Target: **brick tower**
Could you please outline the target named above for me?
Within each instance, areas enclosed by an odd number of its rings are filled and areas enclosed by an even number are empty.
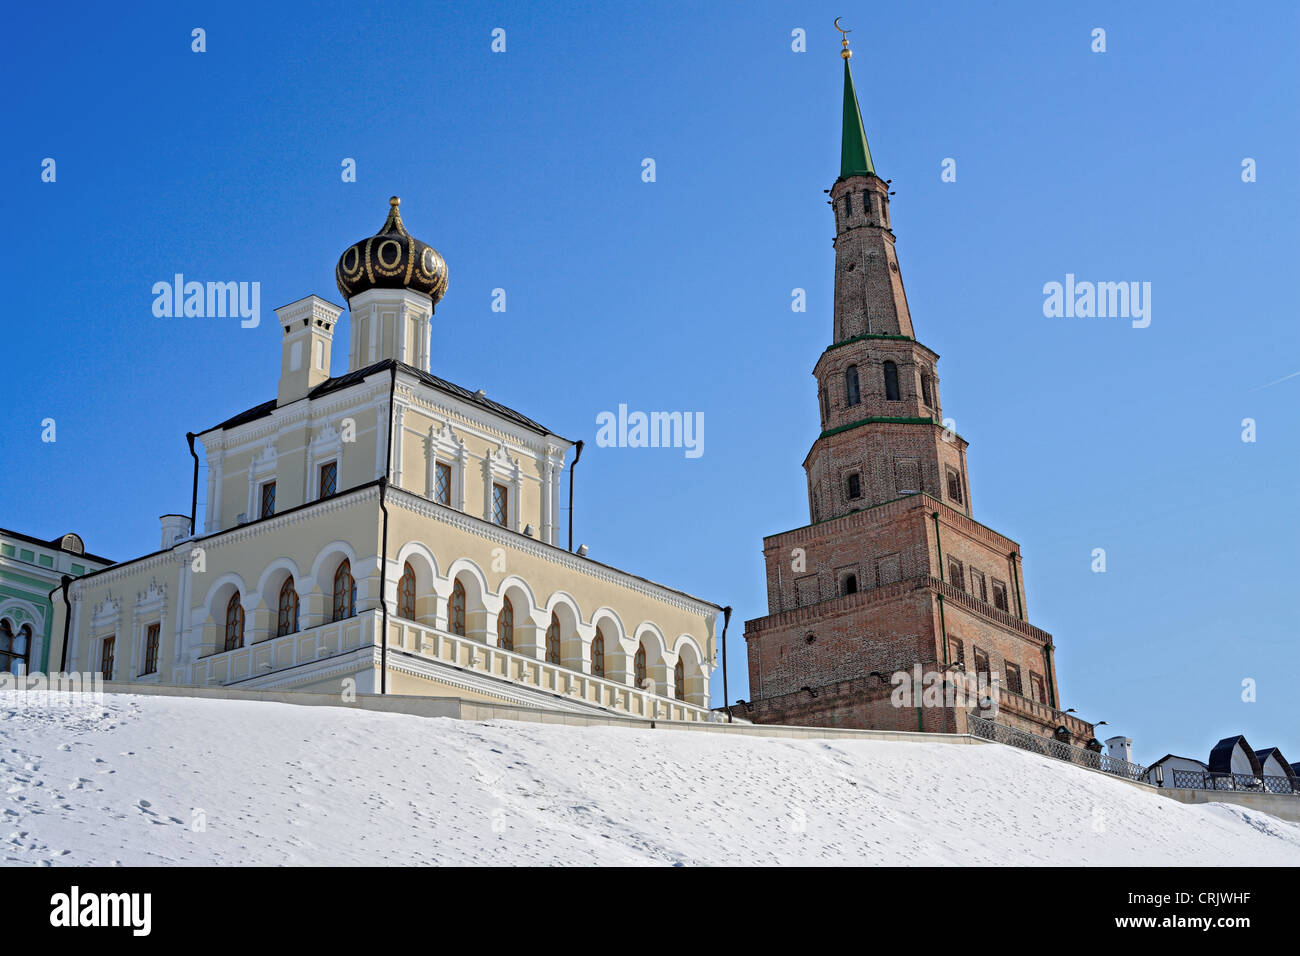
[[[891,230],[889,182],[875,172],[849,67],[850,52],[845,38],[841,171],[829,193],[835,228],[835,286],[832,342],[815,363],[821,430],[805,459],[811,523],[764,539],[769,614],[745,623],[752,701],[740,703],[735,713],[758,722],[951,732],[964,731],[972,700],[996,704],[997,721],[1083,745],[1093,741],[1093,726],[1060,711],[1051,635],[1028,623],[1018,543],[973,520],[965,441],[944,423],[936,353],[916,339]],[[900,672],[934,690],[899,702]],[[945,695],[945,686],[965,689],[967,701]]]

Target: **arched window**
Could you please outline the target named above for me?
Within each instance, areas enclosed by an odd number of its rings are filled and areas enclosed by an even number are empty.
[[[933,395],[930,376],[924,370],[920,374],[922,397],[924,404],[930,407],[934,407]]]
[[[680,701],[685,701],[685,673],[684,662],[679,658],[674,668],[674,691],[676,699]]]
[[[224,650],[229,651],[242,647],[244,642],[244,631],[245,615],[242,606],[239,592],[237,590],[231,597],[227,605],[224,644]]]
[[[857,365],[852,365],[847,368],[845,373],[846,393],[846,403],[850,406],[854,406],[860,403],[860,393],[858,371]]]
[[[299,598],[296,591],[293,577],[289,575],[280,589],[278,605],[277,630],[277,636],[283,636],[297,632],[299,628]]]
[[[548,663],[561,664],[561,654],[560,623],[557,615],[553,612],[546,634],[545,645],[545,659]]]
[[[858,589],[858,583],[856,574],[851,573],[845,576],[843,583],[843,595],[849,595],[857,593]]]
[[[647,674],[647,656],[644,644],[640,644],[634,657],[634,683],[637,688],[642,688],[645,683]]]
[[[458,578],[454,583],[449,608],[449,629],[451,633],[460,636],[466,636],[466,592],[463,584]]]
[[[416,582],[415,573],[411,564],[406,561],[398,586],[397,616],[409,620],[415,620],[416,614]]]
[[[886,400],[896,401],[900,399],[897,367],[895,363],[891,361],[885,361],[883,365]]]
[[[504,597],[502,608],[498,615],[497,622],[497,646],[502,649],[512,651],[514,647],[513,637],[514,623],[513,607],[509,597]]]
[[[0,621],[0,672],[22,675],[27,673],[28,669],[32,633],[30,625],[23,625],[15,634],[9,620]]]
[[[333,582],[333,598],[332,621],[339,621],[355,615],[355,597],[356,591],[355,582],[350,571],[350,562],[347,558],[338,565]]]
[[[598,627],[591,646],[590,672],[592,676],[605,677],[605,645],[602,631]]]

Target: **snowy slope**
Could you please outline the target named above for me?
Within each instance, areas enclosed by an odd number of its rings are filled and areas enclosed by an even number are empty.
[[[0,779],[5,787],[2,859],[8,864],[737,864],[1300,864],[1300,826],[1226,805],[1187,807],[1090,772],[1005,747],[851,741],[793,741],[692,732],[557,727],[515,722],[485,724],[286,704],[113,695],[93,709],[18,710],[9,691],[0,696]]]

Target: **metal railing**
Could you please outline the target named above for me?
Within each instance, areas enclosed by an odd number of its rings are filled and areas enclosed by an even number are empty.
[[[1143,780],[1147,772],[1146,767],[1104,754],[1067,744],[1050,737],[1037,735],[986,719],[969,712],[967,716],[968,730],[974,736],[1065,761],[1132,780]]]
[[[1173,770],[1173,787],[1189,789],[1222,790],[1283,794],[1300,794],[1300,783],[1284,776],[1178,770]]]

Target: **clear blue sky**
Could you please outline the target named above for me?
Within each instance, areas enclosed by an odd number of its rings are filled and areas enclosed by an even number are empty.
[[[1147,4],[605,4],[367,4],[318,2],[292,9],[276,4],[94,6],[72,15],[24,4],[8,14],[0,66],[8,96],[3,172],[5,414],[0,419],[0,524],[47,537],[75,528],[91,550],[123,559],[157,547],[159,513],[188,510],[191,466],[183,436],[275,395],[279,356],[274,307],[313,292],[338,301],[331,270],[344,247],[381,226],[390,194],[401,194],[407,227],[444,254],[452,276],[434,331],[434,372],[511,404],[567,437],[589,440],[578,478],[577,536],[600,559],[737,608],[729,649],[732,696],[747,696],[742,621],[765,613],[761,536],[807,523],[803,458],[819,426],[811,367],[831,337],[832,223],[823,192],[838,175],[841,75],[835,15],[853,28],[855,76],[877,169],[894,182],[893,225],[918,337],[939,352],[945,410],[968,440],[975,517],[1023,543],[1030,619],[1056,635],[1063,703],[1134,738],[1140,760],[1174,751],[1200,757],[1230,732],[1300,758],[1292,681],[1300,674],[1295,618],[1300,377],[1268,385],[1300,369],[1296,312],[1298,97],[1295,5]],[[262,282],[263,325],[251,331],[228,319],[154,319],[150,286],[172,276]],[[1042,286],[1065,277],[1152,282],[1152,326],[1138,331],[1119,319],[1045,319]],[[618,407],[703,411],[706,453],[594,447],[595,416]],[[791,313],[792,288],[808,289],[808,312]],[[190,52],[191,28],[207,30],[207,53]],[[57,183],[40,182],[42,158],[57,159]],[[43,418],[57,419],[57,443],[39,441]],[[1107,53],[1090,52],[1092,28],[1107,30]],[[343,158],[357,159],[358,183],[340,181]],[[489,51],[494,27],[507,29],[507,53]],[[957,159],[958,182],[940,182],[943,158]],[[1257,160],[1258,182],[1241,182],[1242,158]],[[507,289],[508,312],[489,311],[495,287]],[[1244,417],[1258,421],[1258,442],[1240,441]],[[1107,549],[1108,572],[1089,570],[1095,547]],[[1244,678],[1258,681],[1258,702],[1240,701]],[[795,27],[808,31],[808,52],[790,51]],[[656,159],[657,183],[641,182],[644,157]]]

